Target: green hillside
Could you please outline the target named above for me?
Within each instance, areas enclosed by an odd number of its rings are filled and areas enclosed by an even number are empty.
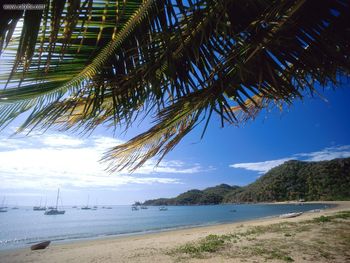
[[[350,158],[344,159],[335,159],[330,161],[312,162],[290,161],[272,169],[267,173],[255,182],[237,191],[231,192],[224,197],[224,202],[254,202],[281,201],[302,199],[309,200],[341,200],[350,199]]]
[[[181,194],[174,198],[161,198],[153,200],[149,200],[144,202],[145,205],[197,205],[214,204],[218,204],[223,202],[226,195],[240,188],[241,187],[235,186],[230,186],[226,184],[222,184],[214,187],[207,188],[201,191],[202,190],[193,189]]]
[[[350,200],[350,158],[336,159],[329,161],[311,162],[293,161],[289,161],[272,169],[253,183],[244,187],[235,186],[231,186],[224,184],[202,190],[194,189],[181,194],[174,198],[163,198],[145,201],[144,205],[197,205],[226,203],[267,202],[295,200],[304,199],[308,201],[323,200]]]

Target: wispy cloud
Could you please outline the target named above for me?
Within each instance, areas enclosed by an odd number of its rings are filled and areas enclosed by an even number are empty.
[[[44,145],[54,147],[64,147],[69,146],[74,147],[79,146],[84,144],[84,140],[76,138],[74,138],[70,136],[62,134],[51,134],[53,135],[48,134],[50,135],[45,135],[41,140]]]
[[[235,168],[239,168],[257,172],[260,174],[263,174],[275,167],[282,164],[287,161],[291,160],[314,161],[318,161],[331,160],[337,158],[343,158],[350,157],[350,145],[342,145],[344,146],[330,147],[326,148],[322,150],[308,153],[300,153],[290,156],[292,157],[287,157],[275,160],[271,160],[259,162],[243,163],[238,163],[229,165],[230,167]]]
[[[324,150],[308,153],[301,153],[294,155],[296,157],[303,160],[310,161],[318,161],[329,160],[337,158],[345,158],[350,156],[350,145],[345,145],[343,146],[334,147],[330,147],[323,149]]]
[[[229,165],[230,167],[235,168],[240,168],[244,169],[258,172],[259,174],[263,174],[265,173],[274,167],[275,167],[282,164],[287,161],[293,159],[291,158],[285,158],[281,159],[273,160],[260,162],[248,163],[240,163]]]
[[[43,134],[39,136],[5,138],[0,136],[0,177],[1,183],[0,188],[5,189],[36,189],[40,188],[49,189],[57,188],[57,186],[68,187],[106,187],[113,188],[127,184],[178,184],[182,182],[177,178],[163,176],[169,175],[197,173],[203,170],[199,164],[195,164],[189,165],[183,162],[176,160],[163,161],[156,169],[154,161],[150,161],[136,171],[131,175],[126,172],[122,172],[110,174],[105,171],[106,165],[100,163],[101,154],[110,148],[124,142],[114,138],[103,136],[94,136],[89,138],[81,139],[71,136],[59,134]]]

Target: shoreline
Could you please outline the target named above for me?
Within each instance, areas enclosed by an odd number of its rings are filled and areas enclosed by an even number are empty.
[[[92,235],[88,237],[65,238],[65,239],[60,238],[58,239],[43,238],[42,241],[50,240],[51,242],[50,246],[55,245],[61,245],[78,243],[85,242],[90,242],[105,240],[124,238],[162,233],[185,230],[198,229],[196,228],[215,227],[221,225],[241,224],[243,223],[264,220],[268,220],[278,218],[279,214],[267,216],[257,218],[243,219],[238,221],[234,221],[230,220],[226,221],[211,222],[200,224],[184,225],[165,228],[159,228],[141,231],[129,232],[113,234],[97,235]],[[296,205],[321,204],[326,207],[320,210],[329,210],[336,207],[339,201],[311,201],[307,202],[291,201],[282,201],[280,202],[272,202],[250,203],[228,204],[218,204],[221,205],[252,205],[250,206],[258,205]],[[2,252],[7,252],[19,250],[24,250],[31,247],[30,246],[38,243],[41,241],[33,241],[31,242],[25,243],[20,246],[6,247],[0,249],[0,256]],[[303,212],[307,213],[308,211]]]
[[[167,229],[150,233],[137,233],[129,235],[107,236],[99,238],[86,240],[78,240],[53,244],[44,250],[38,251],[32,251],[28,248],[23,248],[0,251],[1,262],[82,262],[108,262],[112,259],[119,259],[118,262],[143,262],[138,259],[143,258],[144,254],[150,253],[154,256],[159,257],[160,262],[166,262],[165,258],[170,257],[158,252],[161,250],[167,250],[186,243],[195,241],[212,234],[217,235],[224,235],[239,229],[246,229],[257,226],[265,226],[283,222],[297,222],[307,220],[324,215],[333,214],[340,211],[350,210],[350,201],[317,201],[315,202],[304,202],[305,204],[312,203],[319,203],[332,205],[333,206],[319,212],[306,212],[298,217],[285,219],[277,217],[273,217],[249,220],[231,223],[220,223],[215,225],[186,227],[178,229]],[[281,204],[287,204],[287,202],[281,202]],[[107,260],[105,254],[109,255]]]

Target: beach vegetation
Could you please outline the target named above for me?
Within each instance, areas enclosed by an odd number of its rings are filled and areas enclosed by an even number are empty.
[[[173,250],[168,254],[179,259],[193,258],[215,258],[221,256],[225,258],[245,259],[247,257],[258,262],[268,262],[272,260],[283,262],[295,262],[300,255],[302,255],[303,260],[311,260],[321,262],[328,260],[339,262],[343,262],[348,256],[348,250],[350,243],[350,226],[349,222],[350,216],[350,210],[325,216],[321,216],[311,220],[305,220],[298,222],[286,222],[268,225],[258,226],[249,226],[245,229],[239,228],[229,234],[220,235],[212,234],[199,240],[184,244]],[[280,232],[288,230],[284,235],[279,235]],[[331,220],[323,220],[327,218]]]
[[[313,221],[319,223],[330,222],[331,220],[331,218],[326,216],[320,216],[322,217],[318,217],[314,219],[313,220]]]
[[[273,245],[269,247],[259,243],[257,243],[251,246],[245,246],[244,249],[244,254],[246,254],[250,256],[251,257],[257,257],[264,258],[265,261],[274,260],[278,260],[284,262],[294,262],[294,259],[290,256],[289,252],[286,251],[280,247],[276,245]]]
[[[311,221],[319,223],[330,222],[339,222],[339,221],[335,219],[349,219],[350,217],[350,211],[341,211],[343,212],[339,212],[334,215],[325,216],[323,215],[315,218]]]
[[[190,254],[193,256],[200,257],[204,253],[212,253],[216,252],[222,248],[223,248],[226,242],[230,241],[235,237],[232,235],[208,235],[208,236],[202,239],[197,243],[189,243],[182,246],[181,246],[174,251],[177,253],[181,253]]]
[[[18,131],[45,130],[53,127],[88,134],[99,126],[126,131],[147,119],[148,125],[131,139],[107,151],[103,158],[110,172],[124,169],[134,171],[153,157],[159,161],[177,145],[194,129],[202,128],[202,138],[213,117],[219,120],[220,126],[239,125],[253,119],[263,110],[275,107],[280,109],[309,94],[314,95],[323,87],[338,87],[349,76],[350,68],[349,40],[348,36],[349,26],[350,3],[346,0],[271,1],[259,0],[232,1],[222,0],[211,1],[207,0],[133,0],[121,1],[97,0],[73,1],[41,0],[43,9],[29,10],[1,10],[0,43],[0,53],[6,60],[0,74],[1,85],[7,87],[0,90],[0,128],[4,127],[16,119],[21,123]],[[333,192],[324,192],[322,186],[333,183],[326,178],[317,175],[307,178],[314,181],[306,194],[316,200],[331,197],[343,198],[343,189],[339,186],[339,197]],[[269,200],[286,198],[283,192],[274,191],[279,188],[277,183],[267,196]],[[240,199],[249,201],[264,200],[264,196],[250,197],[247,191]],[[301,196],[299,191],[288,191],[288,200]],[[208,202],[218,202],[218,196],[211,194],[205,197]],[[295,177],[295,189],[303,189],[302,181]],[[235,195],[228,198],[227,202],[238,200]]]

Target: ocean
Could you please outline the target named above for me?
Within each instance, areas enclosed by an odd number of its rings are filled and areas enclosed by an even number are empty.
[[[130,206],[112,206],[111,209],[83,210],[78,208],[64,207],[62,209],[66,210],[65,215],[44,215],[44,211],[33,211],[32,207],[20,207],[16,210],[8,209],[8,212],[0,213],[0,250],[28,247],[32,244],[45,240],[50,240],[55,243],[69,242],[78,240],[89,239],[96,239],[111,236],[131,235],[175,229],[235,222],[241,222],[253,219],[277,216],[284,213],[293,212],[304,212],[315,209],[323,209],[331,206],[324,204],[305,204],[301,205],[291,204],[241,204],[237,205],[217,205],[195,206],[168,206],[166,211],[160,211],[158,207],[150,207],[133,211]]]

